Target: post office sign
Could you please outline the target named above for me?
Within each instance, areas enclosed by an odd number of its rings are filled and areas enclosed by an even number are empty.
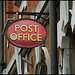
[[[35,47],[39,45],[45,40],[46,36],[47,32],[46,34],[46,29],[45,28],[42,24],[35,20],[31,19],[20,19],[18,20],[17,20],[12,23],[7,27],[6,31],[6,35],[8,39],[13,45],[23,48],[30,48]]]

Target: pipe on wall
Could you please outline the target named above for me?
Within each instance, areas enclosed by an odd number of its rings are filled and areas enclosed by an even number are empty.
[[[49,14],[50,12],[49,16],[50,20],[49,18],[49,22],[50,36],[50,50],[51,64],[51,74],[58,74],[58,68],[57,55],[57,14],[56,10],[57,4],[56,6],[56,1],[49,1]]]

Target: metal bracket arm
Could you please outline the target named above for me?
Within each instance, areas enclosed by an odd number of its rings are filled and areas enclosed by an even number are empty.
[[[6,14],[12,14],[23,15],[49,15],[49,13],[45,13],[35,12],[6,12]]]
[[[37,12],[6,12],[6,14],[10,14],[23,15],[31,15],[35,16],[44,15],[49,15],[49,13],[45,13]],[[39,18],[41,18],[46,21],[48,21],[44,18],[42,17]]]

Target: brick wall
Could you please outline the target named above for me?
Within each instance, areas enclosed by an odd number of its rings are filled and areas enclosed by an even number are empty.
[[[39,2],[40,1],[29,1],[27,2],[28,10],[26,11],[31,12],[32,10],[32,9],[36,8]]]
[[[14,5],[13,8],[14,13],[15,12],[19,12],[19,7],[18,7]],[[14,16],[14,20],[15,20],[19,19],[19,15],[15,14],[12,16]]]
[[[5,50],[6,54],[5,55],[6,59],[6,63],[8,66],[9,62],[9,51],[7,47],[7,38],[5,36],[5,48],[6,52]]]
[[[6,45],[5,43],[6,55],[6,59],[7,67],[10,61],[10,57],[11,59],[14,53],[14,46],[11,44],[9,44],[9,48],[7,48],[7,37],[5,40]],[[6,12],[18,12],[19,10],[20,9],[16,6],[14,4],[15,1],[6,1]],[[10,14],[6,14],[5,21],[7,25],[7,21],[9,17],[10,20],[12,17],[12,20],[14,16],[14,20],[15,20],[19,18],[19,15],[14,14],[16,15]],[[11,51],[10,52],[10,50],[11,50]]]
[[[13,2],[15,1],[6,1],[6,12],[13,12]],[[8,19],[9,18],[13,18],[13,14],[6,14],[6,24]]]
[[[47,47],[49,54],[50,52],[50,35],[49,31],[50,33],[49,28],[49,24],[47,24],[46,27],[47,32],[47,36],[45,42],[45,47]]]
[[[32,49],[30,53],[29,54],[29,60],[30,62],[33,61],[33,66],[29,66],[29,74],[33,74],[34,72],[35,58],[36,60],[35,53],[35,49]],[[19,10],[20,9],[16,6],[14,5],[13,7],[14,1],[6,1],[6,11],[9,11],[13,12],[11,11],[18,12]],[[27,4],[27,10],[22,11],[25,12],[31,12],[32,10],[32,9],[36,8],[39,3],[39,1],[28,1]],[[49,29],[49,25],[50,24],[46,25],[47,33],[47,37],[45,41],[45,48],[46,46],[50,54],[50,40],[49,36],[50,38]],[[6,57],[7,65],[8,65],[10,60],[9,57],[9,51],[10,47],[12,49],[11,54],[11,58],[13,56],[14,52],[14,47],[11,43],[9,48],[9,50],[6,46]],[[6,24],[7,22],[8,17],[9,18],[13,18],[14,16],[14,20],[19,19],[19,16],[15,14],[13,15],[10,14],[9,16],[7,13],[6,18]],[[23,15],[23,18],[30,18],[30,14],[29,16],[27,15]],[[7,42],[7,38],[6,41]],[[7,47],[7,43],[6,44]],[[9,8],[9,9],[8,10],[8,8]],[[10,11],[10,9],[11,9],[11,10]]]
[[[14,4],[15,1],[6,1],[6,12],[19,12],[19,8],[16,6]],[[6,45],[5,49],[6,47],[6,60],[7,66],[9,64],[10,60],[10,48],[11,50],[11,59],[14,53],[14,47],[11,43],[8,49],[7,46],[7,38],[5,39],[6,43],[5,45]],[[32,9],[36,8],[39,2],[40,1],[28,1],[28,3],[26,4],[28,4],[27,8],[27,12],[31,12],[32,10]],[[7,23],[8,18],[11,19],[9,18],[14,18],[14,20],[15,20],[19,19],[19,15],[13,14],[6,14],[5,17],[6,15],[5,20],[6,18],[5,22]],[[29,16],[24,16],[24,18],[30,18],[30,14]],[[34,52],[30,52],[33,54],[34,56]],[[25,10],[24,9],[24,11],[25,11]]]
[[[27,1],[27,10],[24,10],[24,12],[31,12],[32,10],[32,9],[36,8],[39,3],[39,1]],[[24,15],[26,16],[23,15],[24,18],[30,18],[30,15]]]
[[[6,45],[5,44],[6,53],[6,60],[7,66],[9,64],[10,60],[10,53],[9,55],[10,51],[10,46],[8,49],[7,46],[7,38],[5,39],[6,43],[5,41]],[[6,12],[13,12],[13,1],[6,1]],[[9,19],[14,17],[13,16],[12,14],[11,14],[6,14],[6,18],[5,21],[7,25],[7,21],[9,17]],[[11,45],[11,44],[10,43],[10,45]],[[13,46],[12,45],[12,47],[13,47]]]

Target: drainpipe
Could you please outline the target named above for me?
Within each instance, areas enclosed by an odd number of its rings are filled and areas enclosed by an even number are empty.
[[[49,24],[50,32],[50,50],[51,64],[51,74],[58,74],[58,70],[57,57],[57,14],[56,9],[57,5],[56,7],[56,1],[49,1],[49,19],[50,17],[49,22],[50,26]]]
[[[2,1],[0,1],[0,62],[2,62],[2,37],[1,33],[2,29]],[[0,75],[2,72],[2,66],[0,66]]]

